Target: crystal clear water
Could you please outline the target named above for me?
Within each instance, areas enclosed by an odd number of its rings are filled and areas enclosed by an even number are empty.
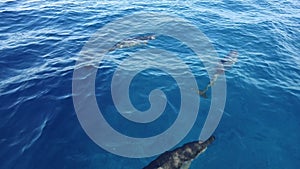
[[[97,146],[84,132],[76,116],[72,98],[72,76],[78,54],[84,45],[95,32],[106,24],[124,16],[137,12],[165,12],[177,15],[190,21],[209,38],[220,57],[224,57],[231,49],[239,51],[239,59],[232,69],[226,72],[227,84],[227,98],[225,111],[220,124],[215,132],[216,140],[205,153],[192,163],[191,169],[206,168],[241,168],[298,169],[300,165],[300,61],[300,2],[295,0],[277,1],[273,0],[233,1],[228,0],[206,1],[150,1],[146,0],[138,1],[93,1],[85,2],[77,0],[66,1],[14,0],[2,0],[0,4],[0,142],[0,168],[3,169],[80,168],[130,169],[141,168],[149,163],[155,157],[136,159],[126,158],[114,155]],[[147,100],[149,91],[161,86],[170,97],[168,106],[162,120],[149,126],[135,125],[121,118],[117,113],[108,115],[108,112],[116,112],[109,91],[109,84],[115,65],[109,62],[100,65],[101,73],[97,73],[96,88],[97,99],[105,100],[102,104],[104,115],[114,128],[120,132],[131,136],[148,137],[160,133],[170,126],[177,116],[180,95],[174,79],[158,70],[143,71],[132,83],[135,93],[131,95],[133,104],[140,110],[146,110],[149,106]],[[190,65],[194,71],[198,84],[202,89],[208,82],[208,78],[199,63],[194,63],[194,58],[184,57],[186,51],[178,51],[178,45],[165,45],[168,39],[160,38],[150,45],[163,47],[180,53]],[[209,108],[210,99],[202,99],[198,118],[192,130],[178,145],[197,139],[203,123],[203,119]]]

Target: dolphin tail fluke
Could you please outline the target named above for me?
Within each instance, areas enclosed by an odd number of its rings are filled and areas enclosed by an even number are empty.
[[[201,97],[206,98],[207,98],[206,91],[204,91],[198,90],[198,93]]]

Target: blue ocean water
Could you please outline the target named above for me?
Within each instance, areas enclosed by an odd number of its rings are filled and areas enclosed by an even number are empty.
[[[72,76],[78,54],[89,39],[99,28],[121,17],[137,12],[165,12],[177,15],[188,20],[201,30],[210,40],[220,57],[224,57],[231,49],[239,51],[239,60],[233,68],[226,72],[227,84],[227,97],[225,111],[220,124],[215,132],[216,140],[203,155],[199,156],[191,165],[191,169],[206,168],[243,168],[298,169],[300,165],[300,86],[300,28],[300,2],[291,0],[281,1],[270,0],[236,1],[225,0],[209,1],[151,1],[147,0],[137,1],[132,0],[124,1],[93,1],[85,2],[77,0],[66,1],[14,0],[2,0],[0,4],[0,104],[0,169],[27,168],[33,169],[50,168],[90,168],[123,169],[141,168],[149,163],[155,157],[138,159],[125,158],[107,152],[96,145],[85,133],[78,120],[74,109],[72,97]],[[165,88],[171,106],[167,107],[168,114],[161,117],[165,120],[152,126],[135,126],[131,123],[124,121],[117,115],[104,115],[116,130],[131,136],[148,137],[161,132],[172,124],[177,114],[180,95],[173,79],[158,70],[150,70],[141,73],[133,82],[132,87],[137,95],[131,94],[132,102],[139,110],[146,110],[149,106],[146,99],[153,86]],[[102,73],[97,73],[96,88],[97,99],[104,99],[103,108],[104,112],[115,111],[109,96],[109,84],[115,65],[108,63],[100,67]],[[196,139],[200,134],[203,116],[199,116],[193,129],[179,145]],[[200,86],[205,86],[209,80],[203,71],[196,72],[198,64],[193,65],[193,57],[189,61],[195,68],[195,75]],[[206,114],[209,108],[209,99],[202,99],[199,114]],[[177,45],[165,47],[176,51]]]

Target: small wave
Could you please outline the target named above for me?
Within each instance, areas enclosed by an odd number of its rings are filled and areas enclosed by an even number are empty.
[[[41,136],[45,127],[46,127],[47,123],[48,120],[46,118],[42,123],[41,125],[36,128],[31,132],[31,136],[28,136],[30,141],[27,142],[29,143],[27,143],[22,147],[21,152],[23,153],[33,145]]]

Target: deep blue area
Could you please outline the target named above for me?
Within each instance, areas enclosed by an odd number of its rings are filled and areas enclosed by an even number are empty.
[[[146,165],[154,158],[136,159],[123,158],[104,151],[89,139],[80,125],[74,109],[72,97],[72,76],[78,54],[84,45],[95,32],[106,24],[129,14],[142,11],[162,11],[180,16],[188,20],[201,30],[210,40],[220,57],[224,57],[231,50],[238,50],[239,59],[232,69],[226,72],[227,84],[227,97],[225,111],[220,124],[215,132],[216,142],[202,155],[191,164],[191,169],[206,168],[243,168],[300,169],[300,63],[300,1],[274,1],[270,0],[236,1],[225,0],[209,1],[128,1],[49,1],[5,0],[0,2],[0,146],[0,169],[13,169],[70,168],[75,169],[90,168],[125,169],[141,168]],[[136,77],[131,87],[138,92],[131,94],[133,104],[139,109],[143,110],[147,108],[147,98],[150,91],[157,87],[164,88],[171,104],[161,118],[154,122],[150,126],[134,127],[134,123],[127,122],[118,115],[106,116],[115,128],[121,132],[132,136],[147,137],[161,132],[175,121],[177,114],[180,94],[172,78],[156,70],[147,70]],[[170,45],[168,38],[161,37],[148,45],[177,52],[191,68],[201,89],[208,83],[208,78],[200,62],[195,57],[188,57],[192,53],[187,49],[178,51],[180,44]],[[113,110],[109,83],[116,65],[104,61],[98,70],[96,88],[97,99],[105,99],[104,111],[107,105],[109,110]],[[191,131],[179,146],[198,137],[210,104],[210,99],[201,99],[199,118]],[[148,78],[153,78],[153,89]],[[146,100],[142,105],[139,100]]]

